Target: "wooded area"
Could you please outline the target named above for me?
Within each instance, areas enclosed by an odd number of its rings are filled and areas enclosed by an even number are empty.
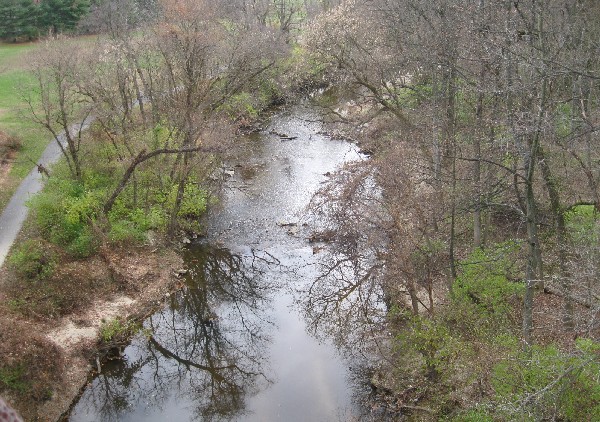
[[[46,0],[42,1],[26,0],[1,0],[0,5],[0,20],[2,24],[0,28],[0,39],[5,39],[13,41],[22,40],[29,40],[50,34],[56,34],[75,30],[81,19],[88,13],[90,6],[89,0]]]
[[[236,134],[254,129],[258,117],[271,106],[313,94],[332,133],[356,141],[371,158],[342,168],[313,200],[313,212],[324,213],[330,225],[314,238],[330,242],[329,267],[312,285],[303,309],[315,329],[326,330],[350,353],[369,355],[369,382],[390,418],[408,414],[416,420],[490,421],[495,420],[600,420],[598,316],[600,244],[600,146],[598,135],[600,116],[600,4],[592,0],[349,0],[345,1],[225,0],[102,1],[90,5],[81,1],[0,1],[1,38],[12,40],[74,30],[83,15],[86,31],[104,34],[96,41],[75,48],[55,38],[33,64],[34,83],[26,97],[33,118],[55,138],[65,131],[64,162],[50,171],[46,190],[32,201],[39,236],[19,246],[10,261],[25,293],[12,292],[18,313],[41,312],[23,300],[47,295],[58,260],[77,260],[98,254],[105,257],[112,245],[143,243],[155,232],[168,239],[202,230],[198,220],[214,200],[213,183],[225,151],[235,147]],[[58,301],[46,310],[50,316],[86,302]],[[0,363],[0,386],[10,390],[10,384]]]
[[[335,118],[356,128],[354,136],[374,151],[371,168],[345,175],[347,189],[324,192],[325,200],[337,199],[337,220],[345,227],[343,253],[359,260],[377,256],[377,265],[363,270],[374,280],[383,280],[384,295],[397,333],[394,356],[402,356],[396,364],[400,373],[416,359],[421,360],[429,387],[419,394],[440,405],[430,394],[440,394],[467,407],[493,394],[492,402],[463,416],[471,421],[489,418],[586,420],[598,418],[597,385],[592,374],[597,373],[596,279],[598,243],[598,150],[597,146],[598,4],[585,1],[380,1],[348,1],[312,22],[306,41],[311,51],[326,64],[326,80],[349,91],[350,107],[332,110]],[[376,201],[358,200],[374,177],[381,189]],[[466,392],[470,388],[461,376],[477,380],[479,392]],[[405,394],[412,396],[413,379],[400,383]],[[373,206],[387,210],[382,216]],[[380,231],[389,233],[382,241]]]

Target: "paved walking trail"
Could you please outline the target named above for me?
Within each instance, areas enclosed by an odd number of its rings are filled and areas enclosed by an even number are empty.
[[[29,209],[26,204],[29,198],[39,192],[42,188],[44,184],[43,176],[38,170],[36,165],[21,183],[8,204],[0,216],[0,266],[2,266],[27,216]],[[53,139],[46,148],[37,164],[47,168],[58,161],[61,156],[61,151],[57,142]],[[80,126],[78,124],[71,128],[71,131],[84,130],[89,126],[91,119],[89,119]],[[63,133],[59,135],[58,139],[63,145],[67,142]]]

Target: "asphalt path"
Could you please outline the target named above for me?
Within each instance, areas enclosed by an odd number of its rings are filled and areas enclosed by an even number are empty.
[[[29,199],[43,188],[45,181],[42,174],[38,171],[38,165],[47,168],[58,161],[62,155],[58,142],[54,139],[46,148],[37,164],[21,183],[4,210],[0,216],[0,266],[2,266],[23,224],[27,217],[29,210],[26,204]],[[81,125],[77,125],[72,128],[73,131],[84,130],[89,126],[90,121],[86,121]],[[58,137],[58,141],[65,146],[66,140],[63,132]]]

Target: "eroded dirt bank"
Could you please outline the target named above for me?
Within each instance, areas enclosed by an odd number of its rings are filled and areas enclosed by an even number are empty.
[[[69,311],[57,317],[45,308],[43,313],[37,313],[35,308],[25,308],[18,293],[10,289],[13,276],[6,268],[2,270],[0,292],[0,360],[4,369],[0,375],[0,394],[17,409],[26,421],[58,421],[85,385],[92,370],[98,370],[95,363],[97,356],[101,355],[99,339],[102,325],[117,318],[125,319],[144,316],[161,307],[165,297],[178,288],[178,274],[181,270],[182,260],[178,253],[171,249],[146,247],[133,249],[115,249],[103,252],[105,260],[98,257],[66,264],[54,278],[76,297]],[[35,297],[36,303],[40,304],[39,297]]]

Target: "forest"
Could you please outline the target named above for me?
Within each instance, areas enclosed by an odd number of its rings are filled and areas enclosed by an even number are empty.
[[[10,40],[14,42],[33,39],[52,33],[61,33],[67,31],[74,31],[82,17],[89,11],[90,5],[89,0],[45,0],[41,2],[32,0],[3,0],[0,4],[0,19],[2,23],[0,30],[0,39]]]
[[[131,289],[121,261],[124,251],[177,250],[179,244],[206,235],[203,219],[218,204],[224,165],[242,135],[260,131],[271,112],[311,99],[329,136],[355,143],[367,158],[344,165],[314,194],[306,211],[325,221],[306,241],[325,245],[325,271],[309,284],[310,297],[300,304],[310,330],[326,334],[344,353],[362,359],[372,407],[380,409],[364,420],[539,421],[600,421],[600,343],[598,326],[600,253],[600,145],[596,124],[600,124],[600,3],[590,0],[189,0],[127,1],[0,0],[0,36],[7,45],[39,39],[43,46],[27,59],[27,80],[18,87],[22,115],[60,146],[61,161],[43,171],[47,187],[29,202],[31,214],[2,271],[0,321],[0,393],[33,421],[64,379],[60,366],[36,357],[51,352],[61,359],[57,346],[33,331],[25,342],[14,327],[50,324],[113,292]],[[19,134],[0,126],[0,146],[19,158]],[[131,337],[140,325],[105,325],[120,340]],[[84,355],[88,358],[116,338],[111,332]]]

